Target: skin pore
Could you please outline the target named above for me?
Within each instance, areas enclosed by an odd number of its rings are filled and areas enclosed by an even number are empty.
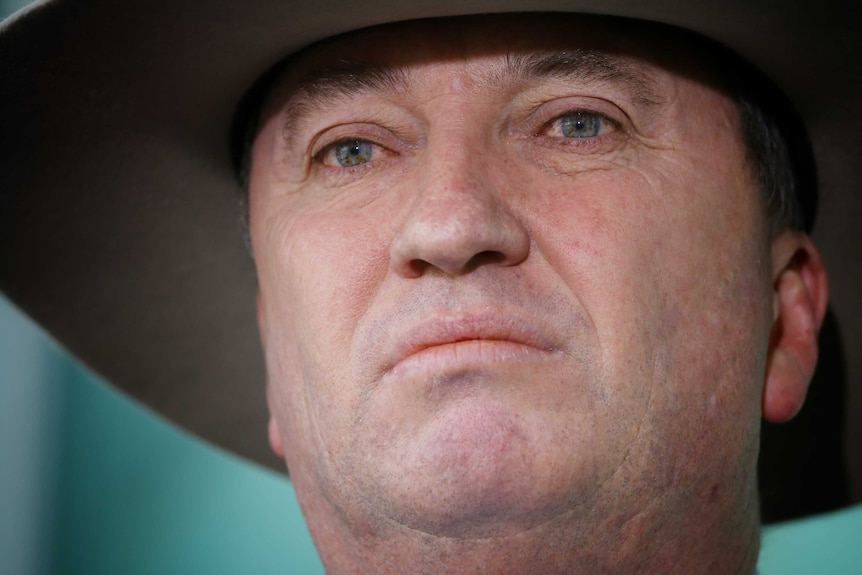
[[[295,57],[270,95],[253,149],[249,199],[251,237],[259,279],[259,320],[267,364],[271,444],[287,462],[310,529],[329,573],[419,573],[752,573],[756,561],[759,531],[755,471],[760,417],[789,418],[801,404],[816,356],[815,336],[826,302],[825,274],[810,240],[794,231],[773,235],[741,141],[738,114],[697,56],[660,44],[632,24],[575,17],[521,15],[410,23],[381,27],[322,43]]]

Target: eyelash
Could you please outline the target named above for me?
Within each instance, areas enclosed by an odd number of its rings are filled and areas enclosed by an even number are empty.
[[[568,110],[555,116],[533,132],[532,136],[537,139],[547,135],[550,141],[545,142],[547,146],[568,148],[577,147],[596,147],[621,130],[621,124],[604,113],[582,108]],[[328,168],[346,175],[362,170],[367,169],[369,165],[381,159],[378,155],[393,154],[389,149],[373,140],[357,136],[348,136],[326,144],[314,153],[311,158],[313,163]],[[582,137],[559,135],[552,136],[547,134],[567,118],[577,116],[601,121],[600,132],[594,135]],[[372,149],[371,155],[368,160],[360,162],[354,165],[340,165],[337,160],[327,162],[327,156],[334,153],[338,147],[347,144],[369,144]],[[559,126],[558,131],[562,132],[563,128]]]

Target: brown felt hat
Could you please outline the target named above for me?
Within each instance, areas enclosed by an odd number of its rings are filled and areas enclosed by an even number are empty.
[[[856,264],[862,236],[862,44],[862,11],[851,1],[693,0],[439,0],[432,2],[393,0],[331,0],[157,1],[78,0],[40,2],[3,23],[0,36],[0,289],[67,349],[111,383],[191,431],[219,445],[267,465],[280,466],[267,448],[263,366],[255,322],[255,282],[253,265],[243,245],[238,216],[238,188],[232,168],[229,141],[232,119],[244,94],[264,72],[282,58],[315,41],[375,24],[419,18],[500,12],[555,11],[607,14],[667,23],[705,35],[731,48],[769,76],[792,101],[809,131],[819,174],[820,205],[815,237],[830,271],[833,309],[842,337],[846,370],[842,375],[849,407],[851,469],[862,478],[862,326],[862,276]]]

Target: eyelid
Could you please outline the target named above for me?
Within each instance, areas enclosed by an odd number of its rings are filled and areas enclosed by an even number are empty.
[[[591,96],[567,96],[561,97],[548,98],[529,107],[521,123],[522,128],[516,130],[526,137],[534,137],[540,134],[555,122],[568,115],[577,113],[592,114],[599,116],[618,131],[629,132],[631,125],[631,121],[627,113],[614,103],[605,99]]]
[[[328,127],[320,131],[308,142],[309,157],[315,158],[325,149],[340,143],[353,140],[364,141],[382,146],[389,147],[387,140],[391,139],[387,134],[386,130],[376,125],[368,123],[351,123],[347,124],[339,124]]]

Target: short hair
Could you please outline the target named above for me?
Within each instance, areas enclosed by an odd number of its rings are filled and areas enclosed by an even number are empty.
[[[805,125],[787,97],[771,80],[740,56],[717,42],[693,32],[663,24],[637,22],[638,26],[650,27],[657,37],[698,47],[706,58],[714,63],[721,89],[732,98],[738,111],[742,138],[752,176],[762,192],[768,218],[773,234],[788,229],[810,233],[816,219],[818,190],[814,155]],[[250,252],[248,201],[248,189],[251,167],[251,151],[258,132],[261,110],[270,90],[295,56],[289,56],[270,69],[244,95],[234,116],[231,128],[231,158],[240,189],[240,218],[243,235]]]
[[[739,114],[743,140],[752,170],[766,203],[767,213],[774,233],[787,229],[811,233],[816,219],[818,202],[818,188],[814,156],[809,137],[804,123],[786,97],[766,78],[755,71],[749,71],[741,76],[740,87],[731,91]],[[745,81],[744,76],[749,76],[750,83]]]

